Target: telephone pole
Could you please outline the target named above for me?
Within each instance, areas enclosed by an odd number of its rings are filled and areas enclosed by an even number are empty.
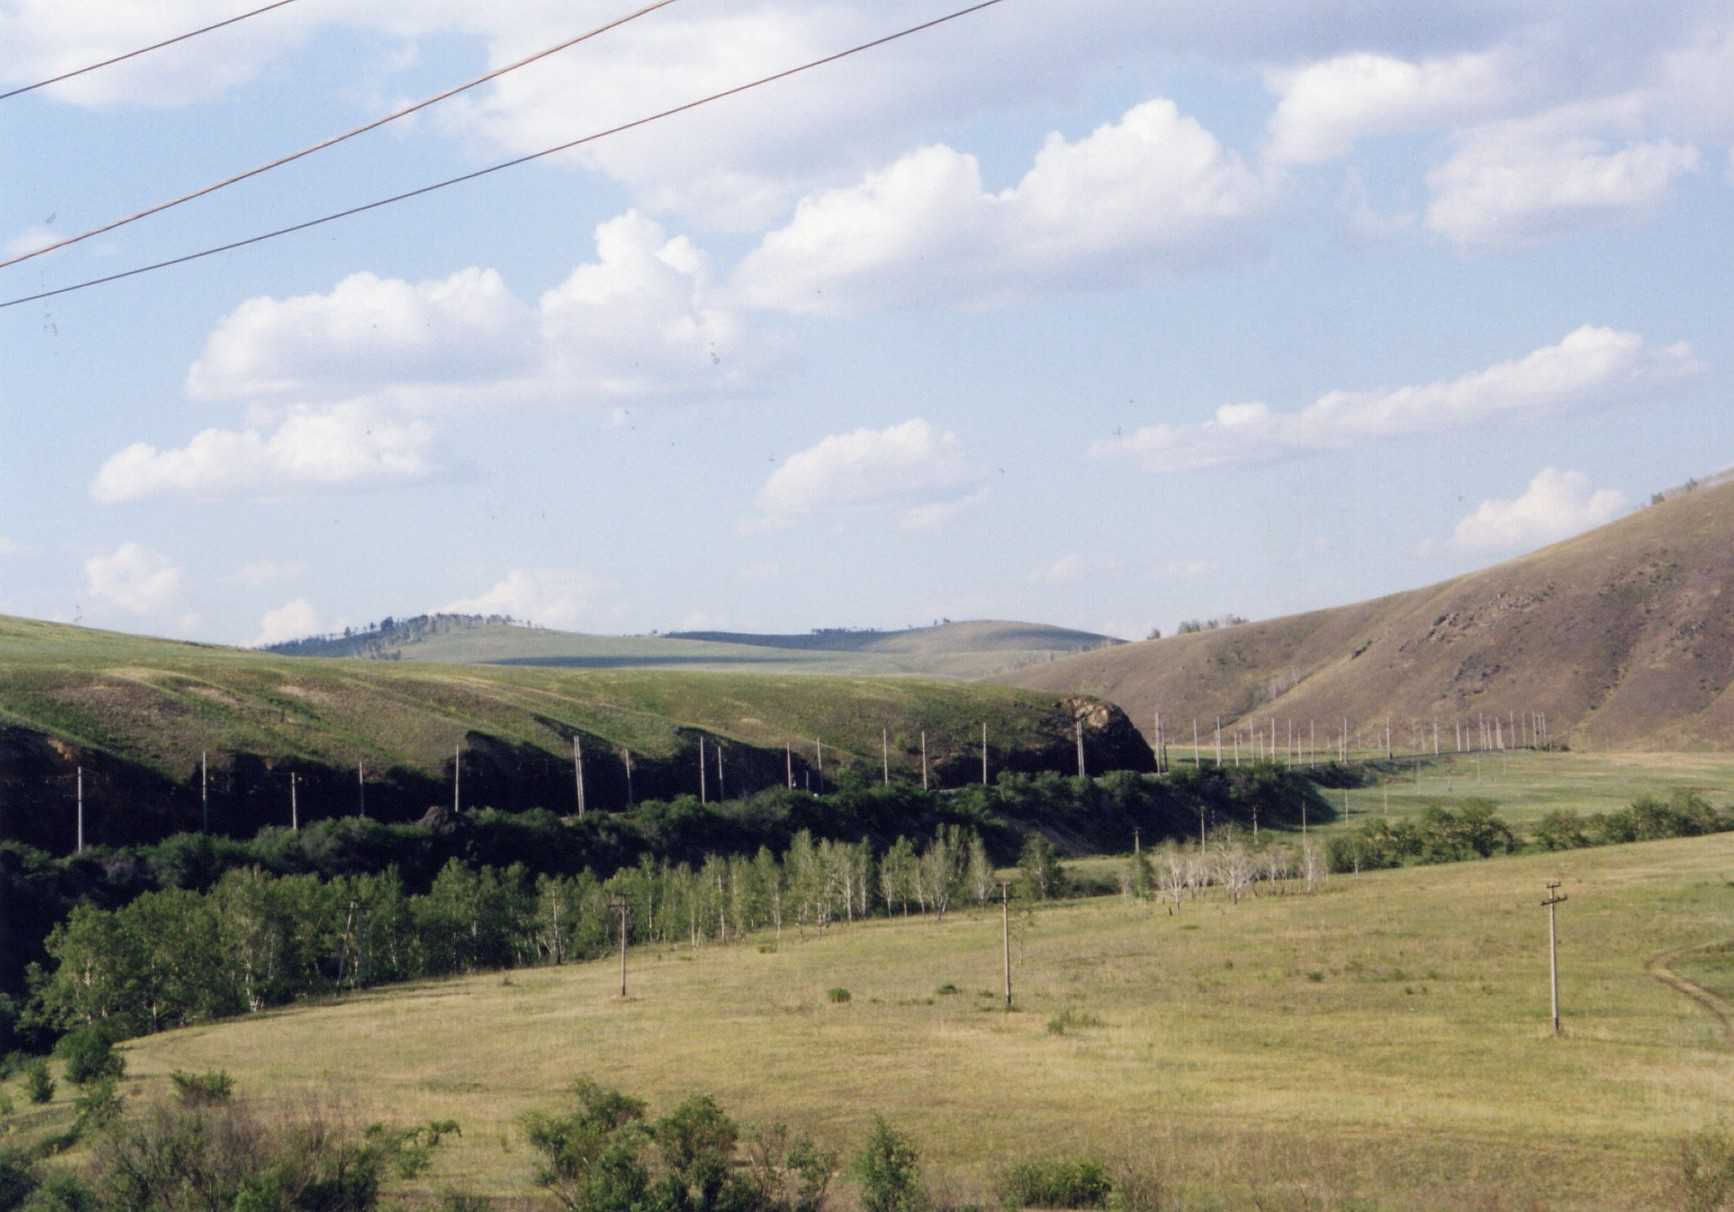
[[[627,802],[629,806],[634,802],[632,781],[633,769],[631,754],[629,749],[623,746],[621,750],[625,772],[626,782],[626,792]]]
[[[206,751],[201,751],[201,797],[202,831],[208,834],[209,830],[208,795],[208,756]]]
[[[981,757],[981,780],[984,787],[988,785],[988,776],[989,772],[987,743],[988,737],[988,728],[985,720],[982,724]]]
[[[76,827],[77,831],[76,840],[76,853],[81,853],[84,848],[84,819],[82,767],[78,766],[76,780]]]
[[[583,819],[586,813],[586,792],[584,778],[581,741],[576,731],[573,737],[573,753],[577,814],[579,819]]]
[[[698,762],[699,784],[701,804],[708,803],[707,790],[707,779],[705,765],[705,753],[704,738],[701,734],[698,739]]]
[[[1540,904],[1549,910],[1549,947],[1550,969],[1551,1013],[1552,1032],[1557,1038],[1561,1033],[1557,960],[1557,932],[1556,923],[1557,905],[1568,900],[1567,895],[1557,891],[1561,886],[1560,881],[1550,881],[1547,885],[1549,897]]]
[[[888,748],[888,729],[882,726],[882,785],[888,785],[889,781]]]
[[[365,770],[363,761],[358,760],[358,815],[365,816]]]
[[[921,767],[922,789],[926,792],[929,788],[927,741],[925,730],[920,733],[921,759]]]
[[[624,1000],[627,996],[627,928],[629,909],[627,901],[623,898],[613,898],[609,904],[618,914],[619,920],[620,997]]]
[[[1009,936],[1009,880],[1001,879],[999,882],[1002,895],[1002,944],[1004,1009],[1009,1012],[1012,1008],[1012,990]]]
[[[453,790],[454,796],[453,801],[454,813],[461,811],[461,743],[454,747],[454,779]]]
[[[298,818],[297,777],[295,772],[291,770],[290,775],[291,806],[292,830],[298,832],[299,827]]]
[[[1087,777],[1087,773],[1081,717],[1075,720],[1075,729],[1078,775],[1081,779]]]

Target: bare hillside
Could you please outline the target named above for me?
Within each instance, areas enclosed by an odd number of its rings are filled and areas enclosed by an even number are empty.
[[[1433,719],[1450,747],[1453,717],[1544,711],[1554,739],[1589,748],[1696,748],[1734,745],[1734,614],[1734,483],[1682,493],[1613,524],[1520,558],[1440,584],[1340,608],[1096,651],[1016,672],[1003,680],[1026,687],[1099,695],[1122,706],[1148,735],[1156,710],[1174,721],[1168,740],[1190,742],[1193,716],[1208,738],[1216,716],[1256,724],[1316,720],[1320,738],[1335,736],[1343,718],[1370,730],[1390,716],[1397,746],[1408,747],[1413,720],[1430,748]]]

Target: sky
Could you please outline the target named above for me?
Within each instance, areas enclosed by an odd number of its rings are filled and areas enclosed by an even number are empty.
[[[1446,0],[1431,4],[1006,0],[979,13],[775,84],[426,196],[219,256],[0,311],[0,612],[228,644],[260,644],[426,610],[485,611],[585,632],[898,626],[972,617],[1047,621],[1136,639],[1189,618],[1278,616],[1433,583],[1621,517],[1661,490],[1734,464],[1734,10],[1722,0]],[[224,29],[0,103],[0,261],[99,226],[320,141],[628,14],[634,1],[298,0]],[[361,137],[163,213],[0,270],[0,302],[248,237],[573,140],[941,16],[964,0],[682,0]],[[254,0],[0,0],[0,92],[237,14]]]

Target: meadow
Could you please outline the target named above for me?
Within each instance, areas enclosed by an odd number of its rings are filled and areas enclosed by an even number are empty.
[[[1081,1152],[1133,1161],[1158,1174],[1193,1207],[1672,1207],[1680,1139],[1719,1120],[1734,1092],[1734,1055],[1721,1020],[1647,971],[1657,958],[1726,941],[1734,898],[1734,836],[1713,836],[1333,878],[1320,893],[1188,901],[1179,914],[1108,896],[1014,917],[1015,1012],[999,1010],[1000,918],[993,911],[928,920],[876,920],[801,938],[792,930],[724,946],[634,950],[624,1002],[614,960],[409,986],[154,1036],[126,1045],[129,1094],[161,1092],[171,1070],[227,1069],[243,1093],[281,1099],[330,1090],[363,1119],[457,1119],[465,1130],[422,1186],[460,1185],[495,1197],[526,1194],[531,1161],[513,1123],[523,1111],[562,1107],[573,1079],[585,1074],[666,1106],[703,1089],[744,1120],[784,1120],[845,1151],[880,1112],[921,1144],[930,1178],[955,1200],[985,1200],[1007,1159]],[[1564,1038],[1548,1035],[1544,884],[1560,878],[1571,898],[1560,914]]]

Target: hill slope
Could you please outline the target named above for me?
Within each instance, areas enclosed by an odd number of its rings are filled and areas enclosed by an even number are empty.
[[[1411,745],[1411,720],[1421,747],[1431,749],[1430,720],[1439,720],[1442,748],[1453,746],[1452,718],[1546,712],[1552,737],[1581,747],[1675,749],[1734,745],[1734,592],[1734,483],[1687,492],[1605,527],[1497,566],[1433,586],[1343,607],[1090,653],[1009,675],[1005,681],[1030,688],[1100,695],[1124,708],[1148,736],[1157,710],[1175,723],[1168,740],[1190,745],[1193,716],[1209,743],[1216,716],[1267,728],[1271,720],[1318,723],[1321,747],[1346,718],[1372,735],[1389,715],[1397,748]]]
[[[463,750],[463,804],[569,809],[573,800],[572,739],[582,740],[590,805],[611,808],[627,801],[626,750],[633,756],[633,791],[639,799],[698,791],[697,758],[701,737],[708,742],[707,776],[714,779],[716,743],[725,751],[725,788],[733,794],[783,783],[790,744],[797,785],[821,773],[815,741],[824,741],[824,775],[849,765],[879,773],[882,728],[888,732],[893,776],[919,779],[920,737],[926,732],[931,768],[943,787],[979,775],[980,728],[986,723],[993,769],[1073,769],[1073,717],[1082,713],[1093,768],[1148,767],[1149,750],[1120,713],[1058,697],[995,686],[941,681],[626,670],[573,670],[299,658],[158,640],[0,616],[0,838],[25,837],[63,850],[71,839],[77,766],[83,768],[92,839],[125,840],[200,821],[199,757],[210,755],[214,828],[249,833],[261,823],[287,823],[290,772],[296,773],[301,819],[358,809],[358,765],[367,770],[366,810],[382,817],[418,815],[431,803],[450,802],[454,751]]]
[[[1117,642],[1111,637],[1040,624],[978,620],[894,631],[823,630],[795,635],[713,632],[691,632],[644,636],[606,636],[549,630],[491,616],[435,615],[385,621],[384,626],[350,635],[311,638],[271,647],[279,655],[345,657],[465,664],[531,665],[573,668],[677,668],[714,671],[761,670],[780,673],[893,674],[967,678],[982,677]]]

